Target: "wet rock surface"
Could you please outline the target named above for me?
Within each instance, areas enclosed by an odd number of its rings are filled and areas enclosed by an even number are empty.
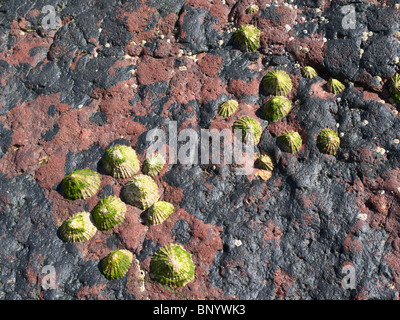
[[[0,0],[0,295],[4,299],[362,299],[400,299],[400,124],[397,105],[391,100],[388,85],[391,76],[398,70],[400,53],[400,11],[397,0],[352,2],[319,0],[270,1],[266,0],[212,1],[195,0],[157,1],[153,0],[41,1]],[[172,203],[176,210],[163,224],[149,227],[144,222],[145,212],[127,204],[126,219],[112,230],[97,233],[87,242],[71,244],[60,239],[59,227],[64,220],[79,211],[91,211],[100,199],[110,195],[120,196],[128,179],[113,179],[100,164],[106,149],[116,144],[133,145],[142,162],[151,143],[145,139],[150,129],[169,130],[170,121],[176,121],[178,133],[191,128],[200,135],[200,129],[231,129],[233,121],[244,116],[256,117],[264,131],[256,151],[270,154],[276,162],[272,177],[266,181],[257,176],[240,176],[235,173],[235,165],[188,164],[167,164],[156,178],[161,199]],[[150,261],[156,250],[172,242],[179,243],[192,253],[197,279],[174,292],[151,282]],[[260,83],[266,71],[281,68],[290,74],[293,88],[289,95],[293,108],[289,115],[273,124],[261,118],[260,107],[270,98]],[[101,185],[98,194],[84,200],[70,201],[64,197],[60,183],[66,174],[85,167],[101,174]],[[126,277],[109,282],[100,272],[99,262],[114,249],[128,249],[134,254],[134,261]],[[234,28],[249,22],[262,30],[259,50],[252,53],[241,52],[232,42]],[[337,131],[342,141],[336,156],[321,154],[316,142],[319,132],[327,127]],[[288,130],[297,130],[304,143],[298,153],[291,154],[281,151],[276,137]],[[225,120],[216,114],[218,105],[229,98],[239,101],[238,112]],[[340,95],[331,94],[326,85],[330,77],[339,79],[347,86]],[[352,290],[343,288],[345,266],[354,267],[355,286]],[[51,29],[46,28],[50,11],[42,10],[45,5],[51,5],[60,24]],[[305,65],[313,66],[319,74],[315,79],[302,78],[299,68]],[[56,288],[46,289],[46,266],[54,267]],[[355,25],[342,24],[348,4],[355,11]],[[167,138],[168,149],[181,148],[185,141],[175,144]],[[260,10],[250,14],[245,9],[256,3]]]

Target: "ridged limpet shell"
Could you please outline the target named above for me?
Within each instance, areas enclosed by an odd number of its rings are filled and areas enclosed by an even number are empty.
[[[271,98],[263,105],[262,111],[265,118],[267,120],[271,122],[275,122],[281,119],[287,115],[290,111],[293,108],[289,99],[283,96],[275,96]]]
[[[122,249],[116,250],[109,253],[101,262],[101,270],[104,276],[109,280],[113,280],[121,278],[127,273],[132,263],[133,255],[130,251]]]
[[[164,166],[166,162],[164,157],[160,154],[156,153],[157,154],[152,154],[149,156],[147,158],[144,162],[142,170],[146,175],[152,176],[152,177],[156,175],[161,171]]]
[[[151,260],[151,271],[158,282],[165,285],[169,285],[175,287],[181,287],[192,281],[195,277],[195,266],[192,260],[192,255],[184,249],[181,245],[175,244],[170,244],[161,248],[160,248]]]
[[[171,203],[164,201],[159,201],[154,204],[148,209],[148,220],[149,224],[153,225],[157,225],[160,224],[166,220],[174,211],[174,207]]]
[[[289,131],[284,134],[278,137],[278,142],[281,147],[285,152],[292,153],[297,153],[300,148],[302,144],[302,140],[301,137],[299,133],[294,131]]]
[[[245,116],[237,120],[233,123],[233,129],[241,129],[242,131],[242,141],[247,144],[252,145],[258,144],[261,138],[262,130],[260,125],[258,121],[257,120],[250,117]]]
[[[133,177],[125,186],[123,190],[124,199],[128,203],[139,208],[140,209],[145,210],[158,201],[159,197],[158,187],[155,181],[151,177],[147,175],[140,174]]]
[[[261,30],[250,24],[244,24],[234,33],[233,38],[234,42],[241,51],[248,52],[253,52],[257,50],[259,46],[260,42],[260,38]]]
[[[263,77],[262,81],[264,88],[268,93],[279,96],[285,96],[289,94],[292,89],[292,82],[289,75],[285,71],[281,70],[271,70]]]
[[[113,196],[109,196],[100,200],[97,204],[93,210],[93,219],[94,223],[99,230],[109,230],[124,220],[126,211],[127,209],[125,204],[120,198]]]
[[[102,162],[104,168],[109,174],[115,178],[127,178],[131,177],[138,172],[140,168],[140,164],[139,160],[135,151],[132,147],[124,145],[115,145],[107,150],[103,159]]]
[[[76,200],[77,199],[85,199],[94,195],[98,190],[100,186],[101,180],[99,174],[89,169],[82,169],[80,170],[76,170],[72,172],[63,179],[62,184],[62,188],[65,195],[68,199]]]
[[[341,93],[345,88],[345,87],[339,80],[332,78],[330,78],[327,84],[328,88],[332,93],[337,94]]]
[[[228,117],[235,113],[238,108],[239,103],[235,100],[231,99],[220,104],[217,111],[218,115],[222,116],[223,117]]]
[[[338,150],[340,146],[340,139],[337,134],[336,132],[331,129],[327,128],[326,128],[322,130],[318,136],[317,140],[317,144],[321,152],[327,154],[331,155],[335,155]]]
[[[266,170],[273,171],[274,167],[274,165],[272,159],[269,155],[265,154],[263,154],[258,157],[256,161],[256,165],[261,169]]]
[[[60,234],[62,238],[66,241],[71,242],[79,242],[86,241],[93,237],[97,230],[97,229],[94,225],[89,212],[78,212],[64,221],[60,228]]]

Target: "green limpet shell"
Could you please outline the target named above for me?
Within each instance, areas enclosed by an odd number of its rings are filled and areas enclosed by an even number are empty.
[[[192,255],[184,249],[181,245],[174,244],[170,244],[161,248],[160,248],[151,260],[151,271],[158,282],[165,285],[169,285],[175,287],[181,287],[192,281],[195,277],[195,266],[192,260]]]
[[[242,131],[242,141],[247,144],[252,145],[258,144],[261,138],[262,130],[260,125],[258,121],[250,117],[245,116],[237,120],[233,123],[233,129],[241,129]]]
[[[257,158],[256,163],[261,169],[266,170],[273,171],[274,167],[273,162],[271,157],[265,154],[264,154],[262,155],[261,155]]]
[[[281,70],[271,70],[263,77],[262,81],[264,88],[268,93],[279,96],[285,96],[289,94],[292,89],[292,82],[289,75],[285,71]]]
[[[72,172],[63,179],[62,184],[62,188],[65,195],[68,199],[76,200],[77,199],[85,199],[94,195],[98,190],[100,186],[101,180],[99,174],[89,169],[80,169]]]
[[[301,73],[303,77],[311,79],[317,76],[317,73],[315,69],[309,66],[305,66],[301,68]]]
[[[220,116],[224,117],[228,117],[235,113],[238,108],[239,103],[235,100],[231,100],[228,100],[220,104],[217,111]]]
[[[159,195],[158,191],[158,187],[156,183],[150,176],[139,174],[131,179],[125,186],[123,190],[123,194],[126,201],[130,204],[139,208],[139,209],[146,210],[156,202],[158,201]]]
[[[392,93],[391,97],[396,101],[399,102],[400,100],[400,74],[398,73],[397,73],[390,79],[389,88],[391,95]]]
[[[259,6],[255,4],[253,4],[249,6],[246,10],[246,14],[251,14],[255,13],[259,11]]]
[[[258,49],[260,42],[260,38],[261,30],[250,24],[244,24],[234,33],[233,38],[235,44],[239,47],[241,51],[252,52],[256,51]]]
[[[101,270],[104,276],[109,280],[113,280],[121,278],[127,273],[132,263],[133,255],[130,251],[122,249],[120,250],[116,250],[111,252],[102,260],[101,265]]]
[[[289,131],[284,134],[278,137],[278,142],[281,147],[285,152],[294,153],[298,152],[302,144],[302,140],[300,134],[297,132],[293,131]]]
[[[292,107],[290,100],[288,98],[281,96],[274,96],[265,103],[262,110],[264,115],[265,119],[271,122],[275,122],[286,116],[288,114]]]
[[[109,230],[124,220],[126,211],[127,209],[125,204],[120,198],[113,196],[109,196],[100,200],[97,204],[93,210],[93,217],[94,223],[99,230]]]
[[[335,155],[340,145],[340,139],[335,131],[332,130],[328,128],[326,128],[322,130],[318,136],[317,140],[317,144],[321,152],[331,155]]]
[[[139,160],[135,151],[132,147],[124,145],[115,145],[107,150],[103,159],[102,162],[104,168],[109,174],[115,178],[127,178],[131,177],[138,172],[140,168],[140,164]]]
[[[339,80],[331,78],[332,79],[329,79],[327,84],[328,88],[332,93],[337,94],[341,93],[345,88],[345,87]]]
[[[171,203],[164,201],[159,201],[154,204],[148,209],[148,218],[149,224],[153,225],[157,225],[160,224],[168,218],[174,211],[174,207]]]
[[[143,167],[143,173],[150,176],[154,176],[158,174],[162,169],[164,166],[166,162],[163,156],[162,155],[157,153],[158,154],[153,154],[148,157],[144,162]]]
[[[78,212],[63,222],[60,228],[60,234],[65,241],[72,242],[79,242],[86,241],[93,237],[97,230],[93,223],[89,212]]]

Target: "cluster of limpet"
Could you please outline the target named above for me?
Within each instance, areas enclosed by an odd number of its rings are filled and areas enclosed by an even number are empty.
[[[144,174],[140,174],[133,177],[125,186],[123,190],[123,195],[126,201],[130,204],[139,208],[139,209],[146,210],[156,202],[158,201],[159,196],[157,183],[149,176]]]
[[[260,125],[258,121],[250,117],[245,116],[237,120],[233,123],[233,129],[242,130],[242,141],[247,144],[252,145],[257,145],[261,138],[262,130]]]
[[[259,11],[259,6],[255,4],[253,4],[249,6],[246,10],[246,14],[253,14]]]
[[[94,195],[98,190],[100,186],[101,180],[99,174],[89,169],[83,169],[79,170],[76,170],[65,176],[62,182],[62,188],[64,193],[67,198],[72,200],[81,199],[85,199]]]
[[[220,104],[217,111],[218,115],[222,116],[223,117],[228,117],[235,113],[238,108],[239,103],[235,100],[231,99],[232,100],[228,100]]]
[[[335,131],[332,130],[328,128],[326,128],[322,130],[318,136],[317,140],[317,144],[321,152],[331,155],[335,155],[339,148],[340,144],[340,139]]]
[[[109,230],[124,220],[126,211],[127,209],[125,203],[121,201],[121,199],[117,197],[113,196],[109,196],[99,201],[93,210],[93,217],[94,223],[99,230]]]
[[[271,122],[275,122],[286,116],[288,114],[292,107],[291,103],[289,99],[283,96],[275,96],[271,98],[263,105],[262,110],[263,115],[265,119]]]
[[[79,242],[86,241],[93,237],[97,230],[97,229],[93,223],[89,212],[78,212],[63,222],[60,228],[60,234],[62,238],[66,241],[71,242]]]
[[[278,142],[282,149],[286,152],[290,153],[294,153],[298,152],[302,144],[302,140],[300,135],[298,132],[294,131],[289,131],[285,133],[278,137]]]
[[[328,88],[332,93],[337,94],[341,93],[345,88],[344,84],[342,84],[339,80],[332,78],[330,78],[327,84]]]
[[[268,93],[279,96],[285,96],[289,94],[292,89],[292,83],[289,75],[285,71],[281,70],[271,70],[263,77],[262,81],[264,88]]]
[[[301,68],[301,73],[304,78],[307,78],[311,79],[316,77],[317,75],[317,74],[316,70],[312,67],[309,66],[305,66]]]
[[[152,274],[161,284],[168,285],[175,287],[181,287],[192,281],[195,277],[195,266],[192,260],[192,255],[184,249],[181,245],[174,244],[170,244],[159,249],[152,259],[150,265]]]
[[[109,280],[113,280],[121,278],[127,273],[132,263],[133,255],[130,251],[122,249],[120,250],[116,250],[111,252],[102,260],[101,265],[101,270],[104,276]]]
[[[145,159],[142,170],[146,175],[153,176],[157,175],[162,169],[164,166],[166,162],[164,158],[161,154],[157,153],[156,154],[152,154]]]
[[[252,52],[256,51],[258,49],[260,42],[260,38],[261,30],[250,24],[244,24],[234,33],[233,38],[235,44],[239,47],[241,51]]]
[[[400,100],[400,74],[398,73],[397,73],[390,79],[389,88],[391,95],[391,97],[397,102],[399,102]]]
[[[140,168],[140,164],[139,160],[135,151],[132,147],[124,145],[115,145],[107,150],[103,159],[102,162],[104,168],[109,174],[115,178],[127,178],[131,177],[138,172]]]
[[[148,209],[147,215],[149,224],[152,225],[158,225],[165,221],[174,211],[174,207],[171,203],[164,201],[159,201],[155,203]]]

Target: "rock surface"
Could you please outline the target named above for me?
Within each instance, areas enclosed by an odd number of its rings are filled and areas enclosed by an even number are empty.
[[[400,45],[398,0],[361,0],[356,2],[319,0],[237,0],[212,1],[198,0],[100,0],[95,2],[84,0],[0,0],[0,264],[0,299],[7,299],[396,299],[400,297],[400,124],[397,105],[390,99],[388,84],[390,78],[399,68]],[[146,133],[153,128],[168,130],[168,120],[177,121],[177,129],[230,129],[234,120],[244,116],[256,117],[264,130],[257,151],[272,155],[276,163],[271,179],[235,175],[234,165],[166,165],[156,179],[162,199],[174,204],[175,212],[161,225],[146,227],[141,210],[127,204],[126,219],[112,231],[98,232],[90,241],[74,244],[63,242],[57,229],[65,219],[79,211],[91,211],[100,199],[110,195],[119,196],[128,179],[114,179],[102,169],[101,160],[107,148],[116,144],[133,145],[143,163],[147,148]],[[156,250],[172,242],[179,243],[192,253],[197,279],[173,292],[151,281],[150,260]],[[290,73],[293,89],[288,96],[294,107],[287,117],[272,125],[260,117],[260,108],[269,97],[260,84],[266,72],[277,67]],[[63,195],[60,184],[66,173],[83,168],[95,169],[102,177],[100,192],[85,200],[69,201]],[[99,263],[111,250],[126,249],[134,253],[134,262],[127,275],[120,280],[108,281],[100,272]],[[259,51],[243,54],[232,42],[233,29],[244,23],[250,23],[262,30]],[[318,150],[316,139],[320,131],[327,127],[338,131],[342,144],[336,156],[325,155]],[[276,142],[278,135],[290,129],[299,131],[304,144],[297,154],[283,153]],[[218,105],[230,98],[239,102],[238,112],[226,120],[217,116]],[[331,76],[346,83],[346,89],[335,97],[325,85]],[[349,290],[342,287],[345,266],[355,269],[355,287]],[[57,287],[45,290],[46,266],[54,267]],[[315,79],[303,79],[299,68],[305,65],[313,66],[319,74]],[[354,28],[346,28],[344,7],[349,5],[355,10]],[[42,10],[45,5],[51,5],[60,24],[51,29],[46,28],[52,20],[51,11]],[[261,9],[248,15],[246,10],[253,2]]]

